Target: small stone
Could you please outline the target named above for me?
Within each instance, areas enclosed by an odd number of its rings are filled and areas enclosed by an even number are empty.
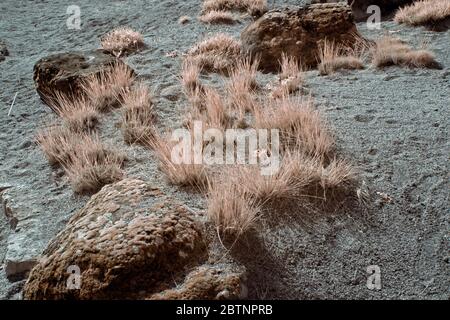
[[[5,43],[4,42],[0,40],[0,62],[4,60],[5,60],[6,55],[7,56],[9,56],[9,52],[7,48]]]

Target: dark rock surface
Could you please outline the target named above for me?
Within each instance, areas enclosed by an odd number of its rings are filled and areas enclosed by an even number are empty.
[[[34,69],[33,79],[35,83],[36,89],[42,99],[48,103],[52,97],[54,92],[57,91],[67,95],[76,95],[80,94],[80,83],[88,76],[106,71],[110,67],[115,64],[124,63],[104,50],[91,50],[93,51],[59,53],[42,58],[35,64]]]
[[[139,180],[126,179],[117,183],[106,186],[97,194],[92,197],[85,207],[72,217],[66,227],[48,246],[39,262],[31,272],[24,289],[24,299],[65,299],[69,298],[82,299],[143,298],[156,291],[165,282],[171,282],[173,277],[188,265],[197,263],[199,258],[205,254],[205,247],[199,225],[194,220],[191,213],[178,203],[165,195],[159,190]],[[67,283],[70,273],[67,269],[71,266],[79,267],[81,283],[78,290],[68,290]]]
[[[244,29],[241,34],[242,47],[243,51],[261,59],[260,68],[265,71],[277,71],[280,62],[283,52],[296,57],[304,66],[315,66],[317,62],[317,56],[320,45],[325,39],[350,46],[355,42],[357,31],[353,18],[350,7],[342,3],[333,3],[331,4],[315,4],[302,7],[274,10],[270,11]]]
[[[151,296],[150,299],[163,300],[215,300],[242,299],[247,297],[248,291],[245,283],[246,277],[242,269],[230,264],[221,264],[219,265],[203,265],[197,268],[193,272],[189,273],[183,283],[175,288],[166,290]]]

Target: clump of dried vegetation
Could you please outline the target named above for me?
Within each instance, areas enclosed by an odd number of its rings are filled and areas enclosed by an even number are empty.
[[[414,50],[404,42],[399,39],[390,37],[383,37],[377,41],[372,51],[372,64],[378,68],[382,68],[395,65],[413,68],[425,68],[440,69],[441,65],[436,60],[434,55],[431,51],[423,49],[418,50]]]
[[[228,70],[234,67],[236,62],[239,58],[241,53],[241,49],[239,41],[226,34],[220,33],[204,40],[196,45],[188,51],[188,58],[196,63],[201,69],[206,71],[222,73],[226,74]]]
[[[141,83],[123,95],[122,102],[122,117],[121,128],[125,142],[130,144],[137,143],[145,143],[150,139],[154,132],[154,125],[156,118],[156,114],[153,109],[153,105],[150,93],[148,87]]]
[[[332,202],[336,195],[341,195],[354,188],[356,183],[356,171],[349,162],[336,156],[333,136],[311,97],[291,97],[303,83],[303,75],[300,63],[287,55],[280,61],[281,69],[279,80],[282,94],[276,99],[266,96],[261,96],[262,91],[257,80],[258,60],[251,60],[239,57],[227,71],[228,78],[222,90],[204,85],[200,80],[200,61],[188,56],[183,65],[181,81],[190,104],[186,126],[192,133],[194,121],[201,121],[204,129],[213,128],[224,133],[228,128],[277,129],[280,137],[280,168],[273,175],[263,175],[260,165],[234,165],[225,167],[201,165],[194,165],[192,159],[186,163],[174,163],[172,156],[174,142],[158,135],[153,137],[150,144],[160,161],[160,167],[171,183],[182,186],[192,186],[205,192],[208,204],[207,215],[216,226],[219,234],[237,237],[256,226],[258,220],[274,205],[291,202],[303,205],[311,201]],[[270,151],[257,149],[258,154],[270,155]],[[210,141],[204,141],[202,147],[204,151]],[[223,154],[229,151],[224,144]]]
[[[124,175],[122,168],[125,158],[119,151],[102,143],[94,130],[99,122],[100,112],[104,112],[114,107],[124,104],[125,130],[128,136],[136,138],[138,132],[147,134],[147,129],[142,129],[142,125],[150,123],[146,117],[153,117],[149,103],[144,103],[149,94],[139,86],[135,89],[130,90],[134,79],[133,71],[126,65],[122,63],[117,63],[107,68],[101,73],[87,77],[81,84],[79,94],[75,96],[67,96],[58,92],[54,93],[54,98],[50,103],[51,107],[63,120],[61,125],[53,126],[39,131],[37,135],[37,142],[51,165],[61,167],[68,178],[73,189],[77,193],[94,193],[100,190],[104,185],[120,180]],[[149,114],[145,113],[149,109]]]
[[[204,0],[202,7],[202,12],[205,13],[216,10],[225,11],[223,10],[232,11],[236,11],[247,12],[253,16],[259,16],[263,14],[263,13],[267,11],[267,0]]]
[[[88,145],[81,149],[74,159],[68,163],[64,163],[63,166],[65,172],[68,177],[73,189],[77,193],[85,193],[90,194],[98,192],[104,185],[110,184],[120,180],[124,177],[124,173],[122,169],[123,160],[114,151],[110,151],[107,153],[102,152],[102,149],[97,149],[95,142],[91,145]]]
[[[128,92],[135,78],[132,69],[123,63],[117,63],[98,74],[89,76],[81,85],[81,89],[94,108],[100,112],[106,112],[113,108],[119,107],[123,95]]]
[[[308,207],[308,203],[330,203],[339,198],[350,189],[355,189],[357,172],[353,166],[348,161],[335,158],[327,162],[320,158],[307,156],[300,150],[294,150],[284,153],[279,170],[271,175],[262,175],[259,166],[238,166],[225,169],[220,175],[214,177],[207,194],[208,204],[207,212],[209,217],[216,225],[221,234],[227,235],[231,234],[236,237],[255,227],[257,219],[261,217],[263,211],[271,210],[279,205],[293,204],[295,206],[303,206]]]
[[[238,126],[239,127],[247,127],[244,125],[246,113],[255,110],[257,102],[255,99],[255,94],[258,89],[257,79],[256,79],[259,62],[258,58],[253,61],[247,58],[243,58],[238,60],[234,69],[229,71],[230,77],[226,87],[226,91],[231,109],[237,110]]]
[[[243,190],[229,177],[222,177],[209,184],[207,196],[207,214],[209,218],[215,225],[219,233],[226,236],[230,235],[234,237],[238,237],[252,228],[253,228],[262,210],[261,205],[252,197]]]
[[[296,58],[283,53],[282,58],[280,62],[280,67],[281,71],[278,77],[279,83],[272,88],[271,93],[272,98],[281,98],[293,93],[299,90],[304,81],[302,72],[302,68],[299,62]]]
[[[102,48],[111,52],[118,57],[131,53],[140,49],[145,46],[143,36],[138,32],[128,27],[119,27],[104,35],[101,39],[101,44]]]
[[[420,25],[432,27],[432,28],[440,23],[446,19],[450,19],[450,1],[446,0],[420,0],[422,1],[417,1],[408,6],[399,9],[396,13],[394,19],[397,23],[402,23],[413,26],[418,26]]]
[[[94,130],[99,122],[99,115],[97,110],[93,105],[90,100],[83,96],[75,98],[71,98],[60,92],[56,92],[53,99],[49,102],[52,110],[63,119],[65,125],[71,130],[75,132],[86,132]]]
[[[228,11],[216,10],[212,10],[203,14],[198,18],[201,22],[209,24],[235,24],[237,21],[233,14],[234,13],[232,13]]]
[[[77,193],[93,193],[98,191],[103,185],[120,180],[123,176],[122,166],[124,162],[125,158],[120,152],[103,144],[97,136],[92,136],[83,132],[75,132],[64,126],[55,126],[39,131],[37,135],[37,141],[48,160],[50,164],[61,166],[68,177],[73,189]]]
[[[203,89],[202,85],[200,81],[201,68],[198,63],[198,62],[192,59],[185,59],[182,65],[181,78],[180,77],[181,82],[184,92],[188,99],[192,102],[192,99],[196,99],[198,95]]]
[[[319,61],[318,70],[321,75],[327,75],[332,74],[339,70],[348,69],[350,70],[355,69],[364,69],[364,64],[361,58],[362,51],[358,52],[355,50],[351,50],[342,46],[338,45],[331,41],[325,40],[323,44],[319,50]]]
[[[290,150],[300,149],[304,152],[312,156],[321,158],[331,155],[333,150],[334,140],[327,127],[319,111],[314,106],[313,98],[291,98],[286,96],[268,104],[264,109],[258,110],[255,114],[255,127],[262,129],[278,129],[280,134],[280,141],[281,147],[285,150],[292,149]]]
[[[169,182],[175,185],[186,187],[192,187],[199,190],[204,190],[208,183],[208,175],[207,168],[202,164],[195,164],[193,158],[189,159],[183,159],[184,154],[173,154],[174,148],[177,143],[176,141],[172,141],[169,136],[165,136],[155,133],[148,139],[147,143],[155,153],[156,156],[159,160],[159,168],[166,176]],[[176,157],[179,160],[175,160]]]

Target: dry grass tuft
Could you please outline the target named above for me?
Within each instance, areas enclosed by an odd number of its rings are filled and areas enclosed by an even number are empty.
[[[92,137],[84,133],[76,133],[65,127],[51,127],[38,133],[37,137],[37,141],[47,158],[50,164],[62,166],[70,181],[74,191],[77,193],[90,193],[97,192],[103,185],[120,180],[123,176],[122,167],[125,157],[118,151],[104,145],[97,136]]]
[[[71,98],[57,91],[54,95],[54,99],[50,102],[52,110],[53,110],[63,119],[64,123],[71,131],[78,132],[87,132],[93,130],[99,122],[99,114],[93,105],[83,96],[75,98]]]
[[[207,213],[209,218],[216,226],[219,232],[223,235],[230,235],[237,238],[244,233],[253,227],[260,213],[261,208],[257,201],[244,192],[238,185],[234,184],[232,180],[227,178],[215,181],[209,185],[207,197],[208,202],[207,209]]]
[[[51,165],[56,165],[70,161],[71,157],[74,155],[76,147],[83,136],[81,134],[72,132],[71,130],[66,127],[58,126],[53,126],[46,129],[40,130],[37,134],[36,140],[41,149],[45,155],[47,159]]]
[[[248,59],[236,58],[227,71],[229,77],[224,92],[202,85],[199,80],[201,64],[193,58],[206,52],[224,51],[218,48],[229,46],[218,45],[215,41],[206,41],[191,49],[183,66],[181,80],[186,94],[191,102],[191,106],[186,126],[192,133],[194,120],[202,121],[203,131],[209,128],[222,129],[241,127],[240,124],[245,122],[245,127],[254,120],[252,127],[256,129],[278,129],[280,134],[281,152],[280,167],[279,171],[267,176],[261,174],[261,165],[239,165],[220,169],[203,165],[193,165],[193,159],[189,159],[188,164],[174,164],[171,158],[175,143],[159,137],[154,139],[151,144],[161,162],[161,168],[171,183],[184,186],[192,186],[205,190],[208,203],[207,215],[216,226],[220,235],[230,235],[238,237],[255,226],[262,213],[276,205],[295,200],[293,204],[311,208],[312,203],[331,203],[334,199],[334,195],[346,195],[347,187],[353,188],[356,177],[355,171],[349,163],[334,157],[334,140],[319,112],[315,107],[312,99],[305,97],[290,98],[288,94],[298,89],[304,81],[300,64],[294,59],[284,55],[281,62],[280,87],[285,87],[279,99],[259,99],[257,77],[258,61],[252,62]],[[270,152],[266,150],[257,150],[257,154],[264,153],[270,157]],[[204,142],[202,147],[206,150],[209,142]],[[220,41],[231,43],[228,38]],[[237,119],[233,113],[237,110],[238,114]]]
[[[326,164],[321,158],[307,156],[302,152],[297,150],[284,154],[279,171],[272,175],[261,175],[260,169],[256,166],[251,166],[241,167],[234,169],[228,175],[234,184],[238,185],[242,192],[249,195],[263,205],[269,205],[279,202],[303,200],[308,197],[320,198],[326,201],[328,195],[338,191],[350,185],[355,181],[356,173],[355,169],[347,161],[333,159],[330,164]]]
[[[292,203],[298,203],[302,206],[308,207],[308,202],[320,201],[325,202],[332,201],[339,198],[350,187],[354,187],[356,180],[356,171],[350,163],[344,160],[333,159],[330,163],[324,163],[321,159],[307,156],[302,152],[297,150],[285,154],[282,160],[280,170],[275,174],[266,176],[262,175],[259,166],[239,166],[228,168],[210,184],[207,196],[208,202],[208,215],[222,234],[230,234],[237,237],[254,227],[263,210],[272,208],[273,205]]]
[[[222,33],[219,33],[199,43],[188,51],[188,58],[196,62],[201,68],[203,70],[214,72],[224,73],[226,74],[228,70],[232,69],[235,65],[241,53],[240,43],[230,36]]]
[[[63,165],[65,172],[68,177],[73,189],[75,193],[86,194],[96,193],[105,185],[113,183],[120,180],[124,177],[124,173],[121,168],[122,167],[122,163],[116,155],[102,155],[102,153],[96,153],[96,149],[90,149],[87,147],[82,149],[80,153],[69,163]]]
[[[243,58],[238,60],[237,60],[236,64],[233,69],[229,72],[231,76],[231,81],[235,80],[235,81],[239,80],[246,88],[254,90],[258,88],[257,79],[256,80],[258,69],[259,63],[259,59],[254,59],[252,62],[250,58]]]
[[[200,79],[201,68],[195,60],[189,59],[185,59],[182,64],[181,77],[181,83],[183,87],[185,95],[190,99],[193,98],[204,90],[203,89]]]
[[[381,68],[395,65],[413,68],[425,68],[440,69],[441,65],[436,61],[433,53],[427,50],[414,50],[404,42],[398,39],[390,37],[384,37],[376,41],[372,54],[372,64],[378,68]]]
[[[100,112],[105,112],[113,108],[119,107],[122,95],[129,91],[134,79],[134,75],[132,69],[125,64],[121,63],[116,64],[99,75],[93,75],[89,77],[82,83],[81,88],[94,108]]]
[[[254,96],[254,92],[258,87],[257,79],[256,79],[259,62],[259,60],[255,60],[252,62],[247,58],[243,59],[240,59],[233,70],[229,71],[230,77],[226,88],[226,92],[230,100],[231,107],[238,110],[239,121],[243,121],[246,112],[252,112],[256,107],[256,101]]]
[[[332,74],[339,70],[348,69],[364,69],[364,64],[360,57],[340,46],[331,41],[325,40],[323,44],[319,50],[319,60],[320,62],[318,66],[319,73],[322,75],[327,75]]]
[[[154,133],[154,123],[156,119],[156,114],[153,109],[153,105],[150,93],[148,87],[141,83],[124,95],[122,104],[123,108],[122,113],[122,131],[125,142],[130,144],[137,143],[146,143]]]
[[[128,27],[118,27],[105,35],[101,38],[101,42],[102,48],[111,52],[118,57],[138,50],[144,46],[144,39],[140,33]]]
[[[237,21],[231,12],[227,11],[215,10],[213,10],[203,14],[198,18],[201,22],[209,24],[235,24]]]
[[[193,187],[202,191],[207,186],[208,182],[208,173],[204,165],[198,164],[194,164],[193,159],[189,159],[188,163],[178,163],[174,160],[173,156],[181,158],[182,154],[174,155],[172,154],[177,143],[176,141],[171,141],[169,137],[163,137],[156,133],[148,140],[147,144],[155,151],[156,155],[160,162],[159,169],[165,173],[170,183],[180,186],[189,187]]]
[[[259,110],[255,113],[255,124],[256,128],[276,129],[280,130],[280,142],[283,149],[298,149],[305,153],[318,158],[325,158],[331,155],[334,144],[334,140],[325,124],[319,111],[315,109],[313,100],[310,98],[295,98],[283,97],[278,100],[274,100],[263,109]]]
[[[421,1],[417,1],[410,5],[399,9],[395,15],[394,20],[399,23],[402,23],[414,26],[423,25],[433,26],[446,19],[450,18],[450,0],[423,0]]]
[[[283,53],[282,58],[280,62],[280,67],[281,71],[279,75],[279,83],[275,86],[273,88],[271,92],[271,97],[276,99],[284,97],[295,92],[299,90],[304,81],[301,67],[299,63],[296,58]]]
[[[321,168],[320,175],[320,185],[325,191],[330,190],[334,190],[350,185],[355,181],[357,173],[355,168],[353,167],[351,163],[346,160],[342,159],[333,159],[327,167]]]
[[[250,15],[255,16],[259,16],[263,14],[263,13],[267,11],[267,0],[204,0],[202,8],[202,12],[205,13],[212,11],[218,10],[222,10],[239,11],[243,12],[247,11]]]
[[[198,117],[197,119],[201,120],[207,125],[214,128],[227,128],[231,127],[232,120],[228,114],[226,105],[223,99],[217,91],[211,88],[206,88],[204,92],[204,98],[205,111],[202,116]]]

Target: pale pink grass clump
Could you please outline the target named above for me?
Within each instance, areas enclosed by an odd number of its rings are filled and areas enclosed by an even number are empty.
[[[120,57],[125,54],[133,52],[143,47],[144,47],[144,39],[140,33],[128,27],[119,27],[104,35],[101,39],[101,44],[103,49],[110,51],[118,57]]]
[[[212,72],[224,73],[233,68],[241,54],[240,42],[228,35],[223,33],[219,33],[204,40],[197,44],[188,51],[188,58],[193,59],[201,68],[201,70]]]
[[[51,165],[60,165],[68,177],[73,189],[77,193],[93,193],[98,191],[103,185],[120,180],[123,176],[123,172],[121,168],[125,160],[125,156],[121,152],[102,143],[97,136],[91,136],[85,133],[76,133],[65,127],[57,126],[39,131],[37,137],[37,141],[48,160]]]
[[[352,185],[356,180],[356,170],[348,161],[341,159],[334,159],[329,163],[324,162],[323,159],[308,156],[297,150],[285,152],[280,163],[280,167],[278,171],[271,175],[261,175],[261,169],[257,166],[243,166],[231,169],[227,174],[236,186],[237,184],[242,192],[249,195],[262,205],[268,205],[286,201],[300,201],[312,197],[318,199],[327,200],[328,194],[336,193],[340,190]]]
[[[424,49],[414,50],[404,42],[399,39],[388,37],[381,37],[376,43],[372,53],[372,64],[378,68],[382,68],[395,65],[413,68],[426,68],[439,69],[441,68],[440,64],[436,61],[433,53]]]
[[[209,184],[207,196],[207,214],[209,218],[215,225],[220,235],[227,236],[231,236],[237,238],[252,228],[253,228],[261,212],[261,206],[256,200],[246,193],[227,176],[222,179],[217,179],[212,183]]]
[[[60,92],[56,92],[53,99],[49,103],[54,111],[63,119],[64,125],[68,127],[71,131],[76,132],[90,131],[94,130],[99,122],[99,116],[98,112],[89,99],[82,95],[78,97],[69,97]]]
[[[184,156],[181,154],[176,154],[176,150],[174,149],[176,142],[170,140],[170,137],[164,137],[157,133],[155,133],[146,143],[154,150],[155,154],[159,161],[159,168],[164,173],[171,184],[186,187],[192,187],[199,190],[204,190],[208,182],[208,172],[203,164],[194,164],[193,159],[188,159],[187,163],[179,163],[173,159],[175,158],[180,159]]]
[[[195,60],[191,59],[185,59],[182,64],[181,77],[181,83],[184,90],[185,95],[189,98],[195,97],[197,93],[201,92],[203,90],[202,85],[200,79],[201,68]]]
[[[87,77],[80,87],[94,108],[100,112],[106,112],[113,108],[119,107],[122,96],[124,94],[129,90],[135,78],[133,70],[124,63],[117,63],[98,74]]]
[[[400,8],[396,13],[394,19],[397,23],[402,23],[414,26],[423,25],[429,25],[431,26],[444,20],[450,18],[450,0],[423,0],[421,1],[417,1],[407,6]]]
[[[304,81],[303,77],[302,68],[299,62],[296,58],[283,53],[280,63],[280,67],[281,71],[278,76],[279,80],[278,84],[273,87],[271,91],[271,97],[278,99],[289,95],[299,90]]]
[[[122,132],[125,142],[129,144],[138,143],[145,143],[155,132],[154,124],[156,120],[156,114],[154,110],[151,95],[147,86],[142,83],[140,83],[122,96],[122,121],[121,126]]]
[[[337,71],[345,69],[349,70],[360,69],[364,69],[364,64],[360,56],[348,49],[338,45],[331,41],[325,40],[323,44],[319,50],[319,61],[318,70],[321,75],[327,75],[335,73]]]
[[[246,112],[253,112],[256,107],[257,103],[255,95],[258,88],[257,78],[257,73],[259,62],[257,58],[253,62],[248,58],[243,59],[239,59],[234,68],[229,72],[230,76],[226,88],[226,93],[230,101],[231,108],[237,110],[239,121],[243,123]]]
[[[233,14],[232,13],[228,11],[216,10],[212,10],[203,14],[198,18],[201,22],[209,24],[235,24],[237,21]]]
[[[255,124],[256,128],[276,129],[280,130],[280,142],[283,149],[298,149],[307,154],[320,158],[325,158],[331,154],[334,146],[334,140],[328,129],[326,124],[319,111],[314,107],[314,103],[312,99],[307,97],[298,97],[294,98],[284,97],[278,100],[275,100],[260,110],[255,113]]]
[[[267,0],[204,0],[202,7],[202,12],[204,13],[216,10],[222,10],[247,12],[253,16],[259,16],[263,14],[263,13],[267,11]]]

